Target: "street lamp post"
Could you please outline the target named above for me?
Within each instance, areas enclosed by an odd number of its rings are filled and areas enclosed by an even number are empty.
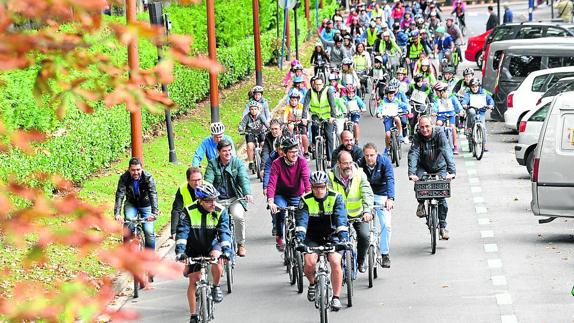
[[[263,85],[262,64],[261,54],[260,35],[259,9],[259,0],[252,0],[253,14],[253,24],[254,42],[255,60],[256,82],[257,85],[261,86]]]
[[[217,59],[216,50],[215,23],[214,0],[206,0],[207,16],[208,42],[208,56],[214,63]],[[210,87],[210,104],[211,122],[219,122],[219,103],[218,86],[217,73],[213,71],[209,71]]]
[[[300,3],[298,0],[296,4],[293,8],[294,16],[295,40],[295,44],[296,60],[299,60],[299,48],[298,39],[299,33],[297,15],[297,10],[300,5]]]
[[[135,110],[130,112],[131,135],[131,140],[132,156],[139,158],[143,165],[143,146],[142,123],[142,118],[141,107],[138,105]],[[138,46],[138,42],[137,37],[133,37],[128,44],[128,64],[130,73],[129,74],[130,80],[134,74],[137,74],[139,69]],[[136,11],[136,0],[126,0],[126,18],[128,26],[137,22]]]

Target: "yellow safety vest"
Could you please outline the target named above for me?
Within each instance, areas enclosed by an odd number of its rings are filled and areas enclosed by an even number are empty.
[[[346,192],[345,187],[337,181],[336,181],[334,172],[333,170],[329,171],[329,176],[332,187],[332,189],[342,195],[346,205],[347,212],[348,218],[353,218],[361,216],[363,212],[362,195],[361,187],[362,175],[362,170],[358,168],[355,176],[351,180],[349,187],[348,192]]]
[[[309,107],[310,105],[310,112],[315,115],[321,120],[326,120],[330,118],[330,107],[328,99],[328,88],[325,86],[318,96],[317,91],[311,90],[311,97]]]
[[[410,50],[409,58],[412,59],[416,58],[417,59],[419,58],[424,49],[422,42],[418,41],[420,42],[418,44],[414,43],[411,45]]]
[[[186,207],[190,218],[190,224],[192,229],[202,228],[202,214],[198,207],[198,202],[196,201],[190,205]],[[215,210],[206,216],[205,227],[207,229],[214,229],[216,228],[222,213],[224,209],[220,205],[216,205]]]
[[[183,206],[186,207],[190,205],[194,202],[194,200],[191,195],[191,193],[188,188],[188,183],[184,183],[186,184],[181,185],[179,191],[180,189],[180,194],[182,195],[183,199]]]
[[[320,202],[315,199],[312,192],[307,194],[303,196],[303,201],[307,206],[309,214],[309,217],[319,217],[322,215],[332,215],[333,213],[335,202],[337,197],[339,193],[329,189],[327,193],[327,196],[324,201]]]
[[[355,66],[357,71],[363,71],[367,69],[367,59],[365,55],[358,54],[354,56],[354,60]]]
[[[377,27],[371,34],[371,28],[368,28],[367,31],[367,46],[371,47],[372,46],[373,46],[377,38],[377,34],[378,30]]]

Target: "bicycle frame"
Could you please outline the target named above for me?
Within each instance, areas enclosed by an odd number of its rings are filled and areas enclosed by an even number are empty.
[[[318,170],[326,171],[327,167],[327,155],[328,151],[326,138],[327,134],[326,128],[325,126],[328,121],[326,120],[312,120],[312,124],[318,128],[318,135],[314,138],[315,150],[315,157],[317,169]]]
[[[233,272],[235,268],[236,258],[236,253],[238,248],[237,243],[235,236],[235,226],[232,213],[230,211],[230,207],[235,204],[241,201],[246,201],[245,197],[240,198],[231,199],[223,200],[219,200],[218,203],[223,206],[226,210],[229,216],[230,235],[232,240],[231,247],[232,251],[229,257],[228,261],[225,262],[224,267],[224,271],[226,275],[228,293],[232,293],[234,279]]]
[[[130,228],[131,235],[130,240],[129,238],[128,243],[137,245],[137,250],[142,251],[145,247],[145,237],[143,227],[144,222],[152,222],[156,219],[151,220],[148,218],[142,218],[142,212],[138,211],[135,219],[129,219],[124,220],[124,226],[129,227],[130,223],[134,225],[134,229],[132,232]],[[135,274],[133,277],[134,284],[133,289],[133,297],[138,299],[139,295],[139,289],[143,282],[140,282],[138,278]],[[144,273],[144,280],[147,276]]]
[[[210,265],[218,265],[217,259],[210,257],[195,257],[193,258],[187,258],[186,262],[189,266],[196,264],[200,265],[200,278],[196,284],[196,302],[197,312],[199,315],[200,322],[208,322],[214,319],[214,303],[210,291],[210,285],[208,272],[209,272]]]

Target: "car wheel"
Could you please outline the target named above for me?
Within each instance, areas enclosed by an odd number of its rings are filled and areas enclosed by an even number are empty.
[[[482,68],[484,60],[484,51],[481,50],[479,53],[477,53],[475,61],[478,67],[478,68],[482,70]]]
[[[529,174],[532,175],[533,170],[534,166],[534,158],[535,148],[531,149],[530,150],[526,158],[526,167]]]

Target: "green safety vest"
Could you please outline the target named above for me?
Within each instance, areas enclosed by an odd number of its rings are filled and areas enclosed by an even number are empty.
[[[190,221],[190,225],[192,229],[197,229],[202,228],[203,223],[202,222],[202,214],[199,210],[197,200],[190,205],[186,207],[189,215]],[[223,212],[223,208],[217,204],[215,208],[214,212],[209,213],[205,220],[205,229],[215,229],[218,223],[222,212]]]
[[[387,49],[386,46],[386,41],[385,43],[382,39],[381,42],[379,44],[378,52],[384,54]],[[391,42],[391,48],[389,49],[390,55],[394,55],[397,51],[397,49],[392,45],[394,45],[392,39]]]
[[[424,48],[423,44],[419,41],[418,45],[415,43],[412,44],[410,48],[410,52],[409,57],[411,59],[417,59],[419,58],[421,53],[423,52]]]
[[[317,117],[322,120],[326,120],[330,118],[330,107],[328,99],[328,88],[325,86],[318,96],[317,91],[311,90],[311,97],[309,107],[310,105],[310,112]]]
[[[345,187],[337,181],[335,179],[335,175],[333,170],[329,171],[329,177],[332,185],[332,189],[342,195],[345,203],[346,204],[347,214],[349,218],[353,218],[361,216],[363,211],[362,200],[361,182],[362,180],[362,170],[358,168],[355,176],[351,180],[349,188],[347,193]]]
[[[363,71],[367,69],[367,60],[366,56],[358,54],[356,56],[355,54],[354,60],[355,66],[357,71]]]
[[[334,207],[336,199],[339,193],[329,189],[327,192],[327,196],[324,200],[320,202],[314,197],[312,192],[307,194],[303,196],[303,201],[307,206],[309,214],[309,217],[319,217],[323,215],[329,215],[329,216],[333,214]]]
[[[379,29],[375,28],[374,32],[371,33],[371,28],[368,28],[367,31],[367,46],[373,46],[377,38],[377,34],[378,30]]]
[[[182,195],[183,199],[183,206],[186,207],[190,205],[194,202],[194,200],[191,195],[191,193],[188,188],[188,183],[184,183],[184,184],[180,186],[180,194]]]

